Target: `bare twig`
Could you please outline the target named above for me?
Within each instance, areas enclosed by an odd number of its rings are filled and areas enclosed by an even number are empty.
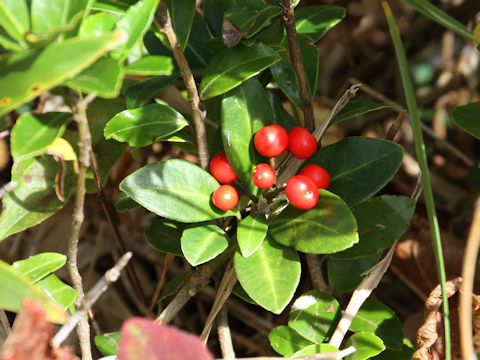
[[[400,128],[402,122],[404,118],[407,113],[407,109],[403,109],[397,116],[394,122],[390,127],[385,137],[388,140],[392,141],[396,135]]]
[[[121,272],[132,257],[132,252],[128,252],[122,256],[114,267],[105,272],[104,276],[88,291],[81,306],[58,331],[52,340],[52,344],[58,348],[64,340],[65,340],[73,329],[81,319],[83,319],[88,311],[103,293],[108,289],[109,285],[117,281],[120,276]]]
[[[162,289],[164,285],[167,272],[169,266],[172,262],[175,256],[171,254],[167,254],[165,258],[161,275],[158,283],[153,296],[152,297],[150,304],[149,310],[152,311],[155,306]]]
[[[230,360],[235,359],[235,354],[232,341],[232,338],[228,321],[228,311],[226,307],[222,307],[219,314],[217,331],[221,350],[223,359],[226,360]]]
[[[337,360],[348,356],[354,353],[357,350],[352,346],[339,351],[329,352],[320,353],[312,355],[308,355],[295,358],[297,360]],[[280,360],[286,358],[280,357],[253,357],[249,358],[238,358],[238,360]]]
[[[0,309],[0,324],[1,324],[6,336],[9,336],[11,333],[11,327],[9,321],[5,312],[3,309]]]
[[[282,0],[283,8],[283,18],[287,34],[287,37],[290,51],[289,52],[290,59],[295,71],[301,100],[302,100],[303,110],[305,122],[305,127],[311,132],[313,132],[315,128],[313,106],[311,98],[311,91],[308,80],[307,74],[304,67],[295,24],[294,9],[295,4],[293,0]]]
[[[85,184],[87,171],[90,165],[91,136],[87,120],[86,109],[95,96],[91,95],[77,103],[75,111],[74,118],[77,124],[79,136],[79,167],[77,181],[77,187],[75,197],[74,208],[72,218],[72,225],[69,240],[67,259],[67,266],[73,287],[79,292],[75,301],[76,308],[80,307],[83,301],[84,297],[82,278],[78,270],[77,261],[78,246],[80,230],[84,220],[84,210]],[[92,360],[89,323],[86,317],[82,317],[78,324],[77,331],[83,360]]]
[[[306,259],[307,267],[309,271],[311,281],[314,289],[323,292],[329,293],[331,292],[329,287],[324,280],[321,265],[322,267],[322,262],[319,258],[317,254],[306,254]]]
[[[206,112],[200,99],[193,75],[179,43],[173,28],[169,12],[167,6],[166,1],[161,1],[158,10],[160,17],[160,23],[155,22],[158,28],[166,37],[170,45],[173,54],[178,66],[179,66],[187,91],[194,122],[200,164],[203,169],[207,169],[209,162],[209,158],[205,125]]]
[[[480,198],[478,198],[475,205],[475,209],[470,230],[464,255],[462,274],[463,282],[461,286],[460,297],[460,308],[459,317],[461,348],[463,360],[472,360],[476,359],[473,343],[472,334],[472,300],[473,288],[478,252],[480,244]]]
[[[1,199],[8,193],[14,190],[18,184],[18,181],[11,181],[7,183],[2,187],[0,189],[0,199]]]

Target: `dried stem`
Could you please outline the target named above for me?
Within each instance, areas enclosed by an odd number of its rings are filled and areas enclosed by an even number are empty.
[[[170,45],[173,54],[178,66],[179,66],[187,91],[194,122],[200,164],[203,169],[207,169],[209,162],[209,158],[205,125],[206,112],[200,99],[194,78],[179,42],[174,31],[167,6],[166,1],[161,1],[158,10],[160,17],[160,23],[155,22],[158,28],[166,37]]]
[[[473,343],[472,334],[472,300],[473,288],[478,252],[480,244],[480,198],[478,198],[475,205],[475,209],[464,255],[462,274],[463,282],[461,286],[460,297],[459,326],[460,324],[460,338],[462,354],[463,359],[468,360],[472,360],[476,359]]]
[[[385,137],[385,139],[392,141],[396,135],[400,128],[402,122],[404,118],[407,113],[407,109],[403,109],[397,116],[394,122],[390,127]]]
[[[7,316],[4,310],[2,309],[0,309],[0,323],[7,337],[11,334],[11,327]]]
[[[81,306],[58,331],[52,340],[52,344],[58,348],[81,319],[85,318],[86,314],[102,294],[108,289],[109,285],[117,281],[120,276],[121,272],[128,263],[132,256],[132,252],[126,252],[119,260],[114,267],[105,272],[104,276],[91,288],[85,297]]]
[[[90,165],[91,136],[87,120],[86,109],[89,103],[93,100],[94,96],[89,96],[85,99],[78,102],[75,110],[74,119],[77,124],[79,136],[79,166],[73,214],[72,215],[72,225],[68,244],[67,265],[73,287],[78,291],[78,295],[75,301],[75,307],[80,307],[84,298],[84,294],[82,280],[77,264],[78,246],[80,230],[84,220],[84,210],[85,184],[87,171]],[[90,333],[89,324],[87,318],[83,315],[78,324],[77,331],[83,360],[91,360],[92,356],[90,342]]]
[[[230,360],[235,359],[235,354],[233,346],[231,334],[228,322],[228,311],[226,307],[222,307],[219,314],[217,331],[221,350],[223,359],[226,360]]]
[[[315,129],[314,115],[311,92],[306,71],[305,70],[296,30],[294,12],[294,0],[282,0],[283,8],[283,18],[287,34],[287,37],[289,45],[289,56],[295,70],[300,96],[302,101],[305,124],[305,127],[312,133]]]
[[[158,299],[160,295],[162,289],[164,285],[167,272],[169,266],[172,262],[175,256],[171,254],[167,254],[165,258],[161,275],[158,283],[153,296],[152,297],[150,304],[149,310],[152,311],[155,306]]]

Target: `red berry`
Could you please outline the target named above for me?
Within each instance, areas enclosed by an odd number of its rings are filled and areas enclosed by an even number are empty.
[[[318,188],[313,181],[309,178],[303,175],[296,175],[289,179],[286,184],[285,191],[287,198],[293,206],[297,208],[306,210],[312,208],[317,204],[319,196]]]
[[[222,184],[229,183],[238,178],[231,166],[226,156],[226,152],[220,152],[211,159],[210,164],[210,171],[213,176]]]
[[[327,189],[330,183],[330,176],[327,170],[320,166],[314,164],[310,164],[305,167],[301,170],[299,174],[306,176],[312,180],[316,184],[319,189]]]
[[[315,138],[305,127],[298,126],[291,129],[288,133],[288,150],[296,157],[300,159],[305,159],[310,157],[314,154],[317,149],[318,144]]]
[[[285,129],[278,125],[270,125],[260,129],[255,135],[254,139],[254,143],[255,147],[260,154],[267,157],[272,157],[277,156],[281,154],[287,149],[288,141],[288,135]]]
[[[257,165],[253,174],[252,179],[253,183],[260,188],[267,189],[274,185],[276,178],[275,170],[268,164],[262,163]]]
[[[229,185],[222,185],[216,189],[212,196],[212,200],[214,205],[218,208],[225,211],[233,209],[236,205],[239,199],[238,194],[236,190],[233,186]]]

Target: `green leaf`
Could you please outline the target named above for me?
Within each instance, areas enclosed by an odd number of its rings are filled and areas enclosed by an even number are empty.
[[[155,12],[158,6],[159,0],[142,0],[129,7],[125,14],[118,20],[117,27],[118,30],[124,30],[128,35],[128,39],[124,45],[118,50],[122,52],[123,58],[127,56],[137,42],[142,39],[143,35],[147,32],[153,20]]]
[[[54,272],[63,266],[66,262],[66,256],[62,254],[56,253],[47,252],[32,256],[27,259],[16,261],[12,265],[16,270],[25,277],[34,283],[42,279],[48,275]]]
[[[385,350],[385,346],[380,338],[370,333],[363,332],[359,332],[353,335],[346,341],[345,347],[353,346],[356,350],[354,353],[346,357],[345,359],[350,360],[364,360],[369,359]]]
[[[64,206],[75,189],[75,177],[73,173],[71,162],[67,162],[66,174],[64,184],[65,192],[64,194],[65,202],[61,202],[57,197],[55,193],[55,179],[58,169],[58,165],[52,157],[48,156],[43,156],[39,158],[30,158],[20,162],[14,162],[12,170],[12,181],[18,181],[17,187],[11,192],[4,196],[2,200],[3,206],[3,210],[0,216],[0,241],[9,235],[16,233],[33,226],[48,218]]]
[[[232,290],[232,294],[233,294],[241,299],[246,302],[255,305],[257,305],[255,301],[247,294],[238,281],[237,281]]]
[[[184,50],[188,42],[189,37],[192,26],[193,21],[196,10],[195,11],[196,1],[194,0],[166,0],[170,15],[173,27],[179,43],[181,44],[183,50]]]
[[[288,304],[293,296],[299,282],[301,270],[300,261],[297,253],[293,249],[284,247],[274,242],[267,237],[257,251],[248,258],[244,258],[239,251],[235,253],[234,262],[235,268],[239,282],[247,293],[257,304],[270,311],[276,314],[280,314]]]
[[[329,126],[346,120],[358,116],[363,115],[370,112],[382,109],[395,108],[400,108],[400,106],[394,105],[390,105],[362,99],[354,99],[349,101],[345,107],[336,115],[329,125]]]
[[[332,335],[338,322],[341,317],[341,309],[337,300],[331,295],[314,290],[312,290],[297,298],[292,306],[289,316],[288,326],[290,327],[303,337],[316,344],[321,343]]]
[[[410,220],[414,213],[415,207],[415,201],[409,197],[384,195],[376,198],[373,198],[356,206],[352,211],[357,221],[360,242],[351,248],[333,256],[339,259],[357,259],[376,254],[390,247],[406,231],[410,224]]]
[[[293,358],[298,357],[299,357],[321,353],[339,351],[337,350],[339,349],[332,345],[328,344],[312,344],[314,345],[309,345],[298,351],[292,355]]]
[[[479,121],[480,115],[480,102],[475,103],[470,103],[466,105],[458,107],[453,110],[451,114],[453,122],[458,126],[470,134],[480,140],[480,125]]]
[[[124,72],[123,67],[118,60],[111,58],[103,57],[82,72],[66,82],[66,85],[85,93],[96,93],[98,96],[106,98],[113,98],[118,96],[121,88]]]
[[[0,282],[2,285],[0,288],[0,308],[10,311],[17,312],[19,311],[22,305],[22,299],[27,298],[34,300],[39,300],[42,304],[43,309],[46,311],[47,316],[47,320],[56,323],[62,323],[66,321],[66,315],[62,308],[48,297],[39,287],[34,284],[27,278],[22,275],[11,266],[0,260]]]
[[[385,186],[393,177],[399,168],[403,157],[403,150],[398,144],[385,140],[376,138],[356,137],[348,137],[334,144],[321,149],[314,154],[305,164],[306,165],[311,163],[319,165],[327,169],[332,179],[328,190],[340,196],[349,206],[353,206],[363,201],[373,195]]]
[[[203,72],[207,66],[213,55],[213,53],[207,45],[207,42],[212,39],[212,36],[205,20],[198,12],[195,12],[194,20],[187,45],[185,49],[185,56],[190,67],[194,72],[199,70]]]
[[[0,58],[0,116],[1,116],[34,98],[40,94],[62,83],[67,79],[74,76],[89,66],[104,54],[115,46],[122,40],[119,33],[113,32],[97,37],[85,37],[68,39],[63,42],[51,44],[45,48],[36,49]]]
[[[372,333],[381,338],[385,346],[390,349],[400,350],[403,346],[403,328],[401,322],[392,309],[380,302],[372,300],[366,300],[351,323],[350,331],[357,332],[367,332]]]
[[[295,119],[286,111],[281,102],[279,98],[273,92],[269,92],[268,95],[270,104],[272,108],[274,117],[273,123],[281,126],[288,131],[292,128],[296,126],[300,126],[299,122]]]
[[[215,225],[211,224],[199,224],[186,228],[183,232],[181,239],[181,248],[184,255],[187,260],[192,266],[196,266],[212,259],[224,251],[228,246],[227,234],[222,229]]]
[[[279,354],[285,357],[291,357],[295,353],[310,345],[313,345],[313,343],[301,336],[291,328],[287,326],[278,326],[272,330],[269,334],[269,338],[270,344],[275,351]]]
[[[324,190],[320,190],[320,194],[318,202],[316,206],[308,211],[302,210],[289,206],[276,218],[272,222],[269,227],[269,233],[275,241],[286,246],[290,246],[301,252],[319,254],[332,253],[347,249],[358,241],[357,225],[354,217],[347,205],[336,195]]]
[[[116,25],[117,19],[115,16],[103,12],[99,12],[88,16],[82,24],[79,31],[79,35],[84,36],[99,36],[114,29]]]
[[[202,79],[200,86],[200,91],[202,99],[208,99],[222,94],[234,88],[243,82],[259,73],[263,70],[277,62],[280,61],[280,56],[274,51],[265,45],[259,43],[249,47],[244,46],[240,44],[233,48],[224,50],[216,54],[207,66],[205,75]]]
[[[237,4],[237,0],[205,0],[203,4],[204,15],[207,22],[214,36],[218,37],[222,37],[222,27],[224,15],[225,11]]]
[[[303,107],[302,102],[300,98],[297,80],[295,71],[288,58],[286,53],[281,54],[282,59],[270,68],[274,80],[290,101],[299,107]],[[299,36],[299,41],[300,49],[311,92],[312,100],[315,95],[318,79],[319,55],[319,50],[316,46],[312,45],[310,39],[305,36]],[[284,46],[287,46],[287,40],[283,41]]]
[[[351,260],[338,259],[331,256],[328,257],[327,265],[328,273],[328,282],[332,290],[336,293],[345,293],[353,290],[358,286],[365,276],[364,273],[376,264],[377,264],[381,257],[381,252],[372,256]]]
[[[253,147],[253,137],[256,131],[263,127],[272,123],[273,119],[273,114],[271,109],[268,105],[268,98],[265,90],[258,80],[253,79],[246,82],[236,89],[227,94],[222,103],[222,136],[224,148],[229,161],[233,169],[242,183],[254,194],[260,191],[253,183],[252,176],[259,157]]]
[[[117,332],[106,333],[102,335],[98,335],[94,337],[94,341],[97,348],[104,356],[110,356],[117,355],[117,350],[120,340],[120,331],[115,331]]]
[[[140,206],[140,204],[139,204],[122,192],[121,191],[114,205],[115,209],[119,212],[123,212],[136,208]]]
[[[153,75],[171,75],[173,70],[173,65],[172,58],[167,56],[146,56],[137,61],[130,64],[125,67],[125,71],[127,74],[148,76]]]
[[[137,83],[129,87],[126,92],[126,105],[127,109],[133,109],[138,108],[142,106],[161,91],[172,83],[178,76],[178,74],[174,74],[170,76],[159,76],[148,79]]]
[[[245,218],[238,224],[237,229],[237,239],[239,247],[243,257],[248,257],[254,253],[264,240],[267,233],[268,227],[266,219],[262,213],[257,215],[250,215]]]
[[[36,285],[40,288],[53,300],[60,305],[65,309],[67,309],[72,306],[77,296],[78,291],[74,289],[70,286],[61,281],[56,275],[52,274],[37,282]]]
[[[21,116],[14,125],[11,132],[11,150],[12,156],[17,162],[27,158],[44,154],[47,147],[57,138],[62,136],[68,122],[72,120],[72,113],[67,113],[53,112],[51,113],[45,113],[41,114],[27,113]]]
[[[339,6],[323,5],[315,5],[313,6],[307,6],[295,11],[295,20],[297,33],[299,34],[308,36],[314,42],[316,42],[322,38],[328,30],[335,26],[338,23],[345,17],[345,8]]]
[[[459,35],[465,38],[467,41],[472,42],[473,36],[472,32],[469,30],[461,23],[449,15],[427,0],[402,0],[407,4],[425,16],[429,18]]]
[[[414,354],[415,350],[407,339],[404,339],[403,344],[404,344],[401,350],[400,351],[396,350],[387,349],[378,355],[372,358],[372,360],[400,360],[411,359],[413,354]]]
[[[185,224],[163,219],[155,219],[148,228],[145,229],[145,236],[148,242],[156,249],[160,251],[178,256],[183,256],[180,240],[183,232],[187,226]]]
[[[74,17],[85,10],[86,2],[85,0],[66,1],[64,0],[31,0],[31,11],[32,31],[36,34],[47,34],[64,27],[71,22]]]
[[[28,8],[25,0],[0,0],[0,27],[3,27],[10,37],[17,41],[21,42],[23,41],[25,32],[30,28]]]
[[[119,188],[144,207],[158,215],[181,222],[198,222],[210,220],[222,217],[236,215],[235,211],[222,211],[214,207],[211,201],[211,195],[220,185],[209,173],[197,166],[187,161],[178,159],[173,159],[148,165],[136,171],[123,180]]]
[[[104,134],[106,139],[114,138],[116,141],[126,142],[133,147],[140,147],[147,146],[158,140],[166,138],[189,124],[180,113],[167,105],[153,104],[135,109],[122,111],[110,120],[105,127]]]
[[[182,285],[183,285],[190,274],[190,272],[186,271],[181,273],[174,276],[175,277],[168,282],[167,282],[158,300],[159,304],[165,298],[176,294]]]

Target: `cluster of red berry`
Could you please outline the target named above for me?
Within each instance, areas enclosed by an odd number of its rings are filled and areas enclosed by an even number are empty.
[[[317,142],[315,138],[306,128],[299,126],[293,128],[288,132],[282,127],[278,125],[269,125],[261,129],[255,134],[254,143],[256,149],[262,156],[273,157],[280,155],[287,149],[297,158],[304,159],[311,157],[317,149]],[[309,209],[317,205],[319,194],[318,189],[326,189],[330,182],[329,172],[320,166],[312,164],[303,168],[299,174],[289,179],[286,184],[285,191],[287,198],[292,205],[301,209]],[[215,206],[223,210],[229,210],[235,207],[238,201],[238,194],[234,187],[228,184],[237,178],[226,156],[225,151],[214,156],[210,163],[210,172],[222,185],[212,194],[212,200]],[[276,172],[269,164],[262,163],[257,165],[252,176],[253,183],[260,188],[267,189],[274,185],[276,180]]]

